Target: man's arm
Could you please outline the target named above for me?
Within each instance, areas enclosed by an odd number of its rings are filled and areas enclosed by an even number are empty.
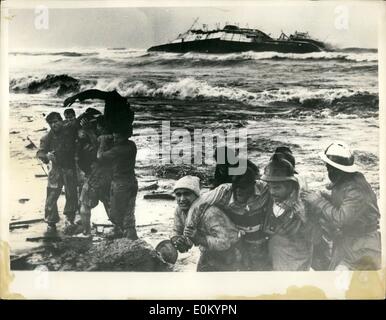
[[[174,220],[172,236],[184,235],[183,234],[185,224],[181,216],[183,213],[182,211],[177,208],[176,209],[174,213]]]
[[[224,197],[224,195],[228,189],[228,185],[220,185],[215,189],[210,191],[203,195],[193,203],[188,213],[185,225],[184,234],[187,237],[191,238],[194,236],[197,229],[197,226],[202,216],[206,209],[212,205],[216,204],[220,199]]]
[[[76,100],[83,101],[89,99],[99,99],[104,100],[108,99],[110,92],[96,89],[89,89],[91,90],[86,90],[68,98],[64,101],[63,107],[67,107],[74,103]]]
[[[232,223],[229,219],[221,210],[217,208],[212,206],[205,211],[203,219],[201,223],[205,226],[202,227],[206,230],[206,234],[202,235],[201,236],[199,231],[196,236],[193,240],[196,244],[200,244],[209,249],[210,250],[219,251],[223,251],[229,249],[233,245],[239,241],[238,233],[239,234],[238,230]]]
[[[321,197],[315,202],[315,206],[321,210],[323,217],[335,227],[340,228],[345,225],[350,224],[363,212],[365,208],[366,202],[361,191],[356,188],[350,185],[345,189],[343,196],[343,202],[339,207],[335,207],[332,203],[323,197]]]

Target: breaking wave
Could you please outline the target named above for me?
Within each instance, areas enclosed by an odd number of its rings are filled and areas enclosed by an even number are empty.
[[[293,53],[264,52],[256,52],[251,51],[247,52],[221,55],[213,55],[193,53],[187,53],[181,56],[187,59],[198,59],[216,61],[235,61],[258,60],[322,60],[335,60],[353,62],[373,62],[378,61],[378,57],[377,52],[337,52],[338,51],[330,52],[317,52],[301,54]]]
[[[49,74],[44,77],[23,77],[11,80],[9,86],[11,92],[20,93],[25,93],[36,94],[44,91],[51,90],[55,90],[55,94],[58,96],[79,91],[81,87],[88,85],[95,85],[97,81],[81,81],[65,74],[59,75]]]
[[[61,58],[66,59],[72,59],[71,63],[80,63],[86,65],[94,65],[94,63],[123,65],[127,67],[156,66],[184,66],[188,67],[205,66],[224,66],[236,64],[250,63],[256,61],[275,61],[279,60],[308,61],[319,61],[360,62],[376,63],[378,60],[378,54],[376,50],[355,48],[344,49],[337,51],[307,53],[303,54],[270,52],[255,52],[251,51],[239,53],[224,54],[186,53],[174,53],[148,52],[144,49],[111,48],[89,51],[65,51],[11,52],[10,54],[16,56],[57,56],[59,59],[53,62],[61,62]]]
[[[193,78],[185,78],[174,82],[168,83],[158,87],[153,82],[147,83],[140,81],[132,82],[118,81],[115,83],[111,83],[103,89],[109,90],[116,89],[124,95],[128,97],[142,97],[185,100],[226,101],[232,101],[256,107],[280,106],[285,107],[298,107],[312,109],[332,108],[338,111],[343,111],[348,108],[352,108],[365,111],[371,110],[376,111],[378,108],[378,92],[358,91],[347,89],[309,89],[300,87],[288,89],[272,89],[259,92],[252,92],[242,89],[209,85],[206,81],[200,81]]]
[[[331,89],[314,89],[302,87],[290,88],[273,88],[256,92],[251,92],[241,88],[212,85],[205,81],[192,78],[183,78],[174,82],[170,82],[160,85],[153,81],[132,81],[124,79],[116,79],[111,81],[95,80],[80,80],[64,74],[60,75],[54,75],[50,74],[45,77],[28,77],[10,80],[10,92],[39,93],[44,91],[53,90],[56,96],[60,96],[91,88],[98,88],[102,90],[116,90],[122,95],[127,97],[176,100],[231,102],[239,103],[255,107],[286,107],[312,109],[332,108],[337,111],[343,111],[348,108],[366,111],[376,111],[378,107],[378,93],[341,88]]]
[[[13,52],[9,53],[12,55],[16,55],[35,56],[55,56],[74,57],[78,57],[95,55],[99,54],[96,52],[73,52],[69,51],[59,52],[25,52],[19,51],[17,52]]]

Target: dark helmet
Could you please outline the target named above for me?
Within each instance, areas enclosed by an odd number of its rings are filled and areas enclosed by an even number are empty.
[[[250,166],[247,166],[247,168],[244,174],[240,175],[236,175],[232,176],[232,183],[233,187],[241,187],[245,188],[247,186],[252,185],[256,183],[256,173],[255,169]]]
[[[290,148],[285,146],[280,146],[275,149],[274,154],[275,155],[286,160],[291,163],[294,168],[294,173],[297,174],[297,172],[295,169],[295,163],[296,165],[295,159]],[[272,160],[272,157],[271,158]]]
[[[268,164],[265,168],[263,176],[262,175],[261,180],[269,182],[273,182],[290,181],[298,182],[297,178],[294,175],[295,171],[293,165],[289,161],[285,159],[279,154],[274,154]]]
[[[175,264],[177,260],[178,256],[178,252],[174,246],[171,240],[163,240],[157,245],[155,249],[160,255],[164,261],[171,264]]]
[[[295,169],[295,159],[290,148],[289,148],[285,146],[280,146],[282,147],[277,147],[274,152],[274,154],[279,154],[280,156],[281,157],[290,162]]]

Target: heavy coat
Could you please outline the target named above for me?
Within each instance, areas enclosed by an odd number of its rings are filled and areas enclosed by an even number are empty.
[[[267,262],[266,245],[265,233],[263,231],[263,225],[265,218],[267,206],[270,196],[266,184],[257,180],[255,187],[255,191],[245,205],[241,205],[235,201],[231,184],[223,184],[211,191],[201,196],[192,206],[189,211],[184,232],[184,236],[191,237],[195,233],[202,217],[208,208],[212,206],[219,208],[236,227],[240,234],[242,234],[241,244],[243,255],[243,261],[241,269],[251,271],[268,270],[270,267]]]
[[[362,173],[345,174],[341,179],[331,186],[331,197],[322,197],[313,203],[316,208],[321,211],[321,223],[328,232],[333,241],[332,256],[332,260],[329,269],[334,270],[337,266],[342,265],[352,270],[365,269],[376,269],[380,268],[381,260],[381,242],[379,230],[379,222],[380,216],[377,204],[377,199],[375,194],[363,175]]]
[[[268,235],[268,251],[272,264],[273,271],[308,271],[311,265],[313,245],[312,244],[312,219],[310,219],[309,214],[305,209],[305,207],[299,198],[299,190],[297,186],[288,199],[282,203],[283,213],[277,217],[273,213],[274,201],[270,202],[264,226],[264,230]]]
[[[199,246],[201,253],[197,267],[197,271],[235,271],[239,270],[241,258],[241,254],[237,246],[239,240],[238,236],[239,232],[235,225],[230,220],[220,209],[214,206],[210,206],[203,214],[197,227],[197,232],[193,238],[193,241]]]

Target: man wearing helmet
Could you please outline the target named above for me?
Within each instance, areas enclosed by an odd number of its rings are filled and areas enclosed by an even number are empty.
[[[299,196],[300,190],[298,179],[295,175],[295,169],[291,162],[285,159],[286,154],[275,153],[266,167],[261,180],[266,181],[271,195],[271,200],[269,204],[263,230],[267,233],[268,241],[268,252],[272,265],[273,270],[278,271],[307,271],[311,268],[312,252],[312,220],[308,213]]]
[[[331,194],[320,192],[305,192],[304,200],[320,214],[322,228],[328,233],[333,242],[331,262],[329,268],[330,270],[345,269],[354,270],[379,269],[381,264],[381,241],[379,229],[379,222],[380,216],[376,196],[370,185],[354,163],[354,156],[344,143],[333,143],[319,156],[326,164],[328,175],[331,182],[329,187]]]
[[[239,270],[248,271],[259,271],[271,269],[267,255],[267,243],[263,229],[263,226],[270,197],[269,191],[266,184],[261,181],[256,181],[257,172],[255,166],[248,165],[244,174],[232,176],[232,183],[221,184],[221,185],[202,196],[190,209],[185,226],[184,235],[191,239],[194,237],[203,215],[212,208],[217,208],[224,214],[235,227],[232,233],[232,242],[240,248],[241,254],[241,258],[235,257],[239,264]]]

